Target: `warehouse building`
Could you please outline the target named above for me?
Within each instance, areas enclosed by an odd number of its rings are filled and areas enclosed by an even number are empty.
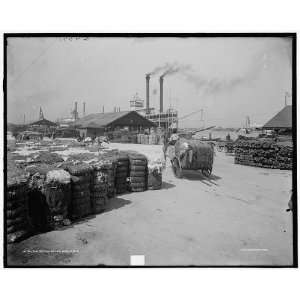
[[[279,132],[286,132],[288,133],[292,131],[292,107],[291,105],[287,105],[264,125],[263,129],[269,130],[273,130]]]
[[[44,118],[43,118],[39,120],[30,124],[29,123],[28,129],[34,131],[36,131],[42,133],[46,135],[51,134],[54,132],[58,125],[55,123]]]
[[[75,122],[75,127],[79,130],[81,137],[92,137],[105,135],[106,133],[111,132],[123,130],[130,132],[136,132],[138,133],[156,127],[156,125],[135,111],[118,111],[120,112],[105,113],[101,113],[91,114],[86,116]]]
[[[30,124],[30,126],[34,126],[39,127],[37,126],[44,127],[57,127],[57,124],[53,122],[46,119],[43,119],[39,120]]]

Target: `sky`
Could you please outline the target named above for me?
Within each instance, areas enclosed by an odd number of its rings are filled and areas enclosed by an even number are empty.
[[[203,125],[200,119],[200,113],[196,113],[187,118],[181,118],[195,111],[203,110],[204,123],[208,126],[241,127],[245,122],[246,116],[250,117],[251,123],[264,124],[284,106],[285,92],[292,93],[292,43],[290,38],[76,38],[52,38],[8,38],[7,51],[7,94],[8,122],[23,124],[25,114],[25,123],[38,120],[40,106],[46,118],[53,121],[63,117],[69,117],[75,101],[78,102],[79,117],[82,115],[83,102],[86,102],[86,114],[101,112],[104,105],[105,112],[111,112],[116,107],[129,111],[129,102],[136,92],[144,101],[146,90],[145,74],[153,72],[150,81],[150,106],[159,109],[159,76],[168,71],[164,78],[164,109],[171,107],[179,110],[179,127],[198,127]],[[292,98],[287,98],[289,105]]]

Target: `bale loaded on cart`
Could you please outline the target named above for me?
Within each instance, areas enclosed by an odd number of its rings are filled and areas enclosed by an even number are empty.
[[[169,145],[167,150],[172,166],[173,171],[176,177],[181,178],[183,170],[201,170],[204,176],[210,176],[212,172],[214,153],[213,145],[209,143],[198,140],[192,139],[179,138],[174,145]]]

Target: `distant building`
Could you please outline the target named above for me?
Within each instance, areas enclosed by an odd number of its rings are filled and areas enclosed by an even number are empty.
[[[58,119],[57,118],[57,123],[58,123],[60,127],[66,128],[67,127],[72,127],[73,123],[79,119],[78,107],[78,103],[76,101],[74,107],[74,108],[71,112],[70,117],[65,117]],[[85,108],[86,106],[84,101],[83,106],[83,116],[85,116]]]
[[[132,111],[143,110],[144,106],[144,102],[138,95],[138,93],[136,93],[133,97],[132,101],[131,99],[130,102],[130,111]]]
[[[55,123],[44,118],[37,121],[30,124],[29,123],[28,129],[31,130],[43,133],[44,134],[50,134],[54,132],[58,125]]]
[[[57,124],[53,122],[46,119],[41,119],[37,121],[30,124],[30,126],[41,126],[52,127],[56,127],[57,125]]]
[[[91,137],[104,135],[104,133],[125,129],[131,132],[133,131],[138,132],[142,132],[146,129],[156,127],[155,123],[152,122],[138,113],[134,111],[121,111],[123,112],[103,113],[99,113],[87,115],[86,117],[80,119],[74,123],[75,127],[79,130],[82,137]]]
[[[158,127],[164,131],[173,130],[171,129],[178,128],[178,112],[175,110],[170,108],[165,111],[159,112],[155,112],[155,108],[148,106],[149,107],[144,107],[144,101],[139,97],[137,93],[136,93],[133,98],[130,102],[130,110],[138,112],[138,113],[152,122]]]
[[[58,123],[60,127],[69,127],[73,125],[73,124],[76,120],[74,118],[66,117],[67,118],[62,118],[57,120],[57,124]]]
[[[156,124],[156,126],[165,130],[170,130],[176,128],[178,128],[178,113],[177,111],[172,109],[168,109],[167,111],[160,113],[154,113],[146,114],[145,117],[149,120]]]
[[[290,131],[292,130],[292,107],[291,105],[287,105],[264,125],[263,128],[264,129],[269,130],[273,130],[277,131],[281,130]]]

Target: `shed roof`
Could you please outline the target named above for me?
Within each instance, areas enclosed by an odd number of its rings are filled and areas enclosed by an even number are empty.
[[[43,119],[39,120],[30,124],[31,125],[39,125],[52,126],[56,126],[57,124],[53,122],[46,119]]]
[[[38,136],[42,135],[42,133],[33,131],[26,130],[28,131],[24,131],[19,134],[24,135],[33,135]]]
[[[75,125],[81,128],[102,128],[113,124],[114,122],[117,126],[118,123],[122,123],[123,126],[128,121],[132,121],[131,123],[144,126],[155,127],[156,125],[152,122],[147,119],[136,112],[134,111],[121,111],[123,112],[101,113],[91,114],[75,122]],[[126,124],[129,125],[131,124]]]
[[[287,106],[286,106],[272,118],[263,126],[263,128],[278,129],[292,128],[292,107],[293,106],[289,105]]]

